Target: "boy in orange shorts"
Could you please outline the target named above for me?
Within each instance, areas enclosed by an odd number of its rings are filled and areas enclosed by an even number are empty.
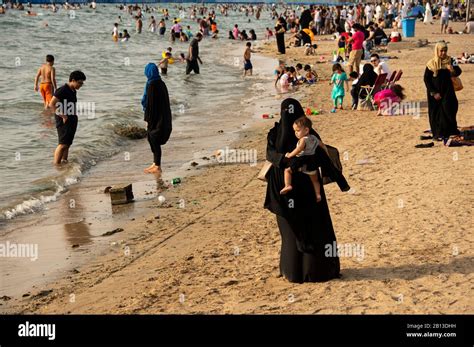
[[[54,56],[50,55],[46,55],[46,63],[42,65],[39,69],[35,78],[34,89],[36,92],[39,90],[44,102],[45,109],[48,108],[49,102],[51,101],[54,92],[57,88],[55,75],[54,60]],[[38,90],[38,82],[41,76],[41,81],[40,85]]]

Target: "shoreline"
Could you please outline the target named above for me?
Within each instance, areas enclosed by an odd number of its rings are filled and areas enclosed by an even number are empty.
[[[90,257],[99,257],[123,247],[129,237],[141,237],[139,232],[132,235],[125,235],[128,231],[137,229],[133,222],[137,220],[154,220],[155,215],[151,216],[149,211],[153,206],[169,208],[168,195],[173,195],[176,188],[170,182],[173,177],[180,177],[185,185],[189,177],[199,175],[209,167],[223,165],[211,157],[217,148],[214,144],[225,143],[227,147],[218,147],[222,150],[237,143],[251,123],[256,122],[255,112],[264,105],[266,101],[258,101],[253,105],[244,105],[245,111],[238,115],[246,115],[237,122],[246,122],[240,127],[232,129],[232,123],[222,130],[217,131],[220,126],[215,129],[216,135],[199,144],[207,148],[194,153],[193,157],[179,165],[170,166],[164,161],[164,183],[168,188],[162,186],[162,182],[157,182],[153,175],[142,175],[141,153],[151,153],[146,139],[133,141],[129,147],[119,152],[128,151],[130,159],[126,164],[130,167],[116,178],[114,166],[123,165],[120,159],[121,152],[99,163],[84,174],[78,183],[69,187],[54,201],[46,205],[44,209],[36,213],[28,214],[10,222],[10,229],[5,230],[2,239],[9,240],[12,236],[17,244],[41,244],[41,239],[48,237],[53,244],[43,245],[46,253],[42,252],[41,257],[45,261],[58,263],[59,270],[48,264],[41,265],[32,271],[27,271],[29,276],[37,277],[36,281],[20,275],[0,291],[0,295],[17,300],[23,297],[29,298],[41,287],[68,277],[71,272],[76,273],[78,268],[88,264]],[[135,199],[132,204],[110,206],[109,195],[102,193],[103,187],[128,181],[133,184]],[[269,88],[261,88],[260,83],[252,83],[243,95],[241,102],[243,106],[253,92],[252,87],[257,85],[259,92],[269,93]],[[261,56],[257,58],[257,71],[268,65],[273,65],[273,59]],[[16,265],[2,267],[3,278],[7,279],[15,271]],[[103,233],[117,229],[118,227],[126,230],[109,237],[101,237]],[[59,240],[56,235],[62,228],[68,236],[68,240]],[[167,200],[162,204],[156,204],[159,195],[165,196]],[[168,146],[175,150],[173,156],[184,152],[178,148]],[[75,205],[73,209],[67,207],[68,202],[74,200]],[[230,54],[242,53],[238,47]],[[29,259],[18,260],[27,266]],[[256,82],[264,76],[254,76]],[[0,303],[9,306],[9,300]],[[23,281],[32,284],[26,286]],[[204,156],[212,159],[203,160]],[[48,220],[55,220],[52,225]],[[174,130],[180,134],[179,128]],[[197,163],[196,167],[190,163]],[[165,145],[164,152],[168,151]],[[40,278],[42,271],[44,277]]]
[[[263,209],[266,184],[255,179],[264,159],[267,132],[278,119],[257,122],[243,130],[235,148],[257,148],[259,164],[255,167],[245,164],[212,166],[168,193],[166,205],[159,209],[159,219],[140,219],[123,227],[131,232],[125,244],[115,251],[103,254],[79,268],[78,272],[42,288],[53,292],[18,301],[8,309],[7,313],[113,313],[178,314],[199,313],[372,314],[376,313],[415,314],[474,313],[474,306],[466,293],[472,293],[472,232],[469,228],[471,218],[472,177],[474,158],[468,147],[449,148],[439,145],[427,150],[414,149],[419,134],[429,126],[425,107],[418,119],[408,116],[376,117],[374,113],[344,111],[330,114],[330,88],[324,81],[314,86],[301,88],[293,95],[304,107],[316,105],[325,112],[311,118],[325,143],[333,145],[340,151],[346,177],[354,190],[348,194],[341,193],[333,183],[325,187],[338,245],[360,244],[366,250],[363,258],[341,257],[342,278],[324,283],[293,284],[278,276],[279,236],[274,215]],[[387,55],[397,55],[398,59],[389,60],[390,65],[405,70],[401,83],[406,89],[408,100],[421,101],[426,97],[421,77],[425,65],[410,66],[413,58],[424,61],[432,55],[432,46],[415,49],[401,49]],[[468,112],[474,104],[466,91],[459,93],[458,125],[474,124],[474,115]],[[474,66],[462,65],[465,86],[474,84]],[[453,53],[465,46],[464,37],[446,36],[451,40],[450,49]],[[326,56],[331,52],[334,41],[318,41],[319,51]],[[292,47],[287,54],[302,62],[313,60]],[[322,79],[330,74],[330,64],[316,64]],[[275,43],[271,42],[261,53],[275,57]],[[186,202],[185,208],[178,207],[181,200]],[[273,102],[283,100],[284,96],[277,96]],[[422,38],[424,31],[417,25]]]

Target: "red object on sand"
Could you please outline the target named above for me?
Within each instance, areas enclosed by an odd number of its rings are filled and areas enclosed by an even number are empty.
[[[267,119],[269,118],[269,114],[264,114],[263,113],[262,118]]]
[[[312,115],[312,112],[311,108],[307,108],[306,110],[306,114],[307,116]]]

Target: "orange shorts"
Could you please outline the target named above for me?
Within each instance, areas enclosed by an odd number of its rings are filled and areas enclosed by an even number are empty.
[[[40,86],[39,90],[41,95],[42,95],[43,99],[46,104],[49,104],[53,96],[53,85],[50,83],[41,83]]]

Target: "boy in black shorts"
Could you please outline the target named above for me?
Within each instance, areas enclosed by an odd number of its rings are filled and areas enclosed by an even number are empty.
[[[69,82],[57,89],[49,105],[50,109],[54,110],[59,143],[54,153],[54,164],[58,165],[67,162],[69,148],[73,142],[78,123],[78,119],[76,109],[77,98],[76,95],[76,91],[81,88],[86,78],[85,74],[80,71],[73,71],[69,77]]]

